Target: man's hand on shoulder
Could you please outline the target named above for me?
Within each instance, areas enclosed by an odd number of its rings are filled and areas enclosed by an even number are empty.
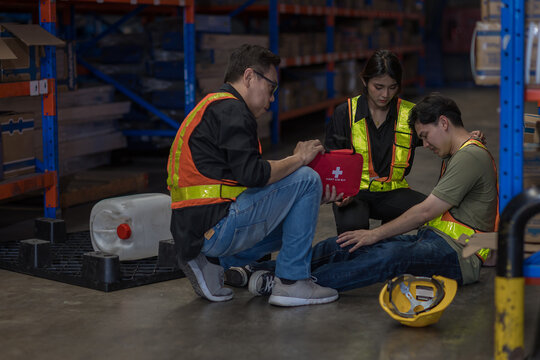
[[[475,130],[470,132],[470,137],[473,139],[480,141],[483,145],[487,145],[487,141],[485,137],[485,136],[481,130]]]

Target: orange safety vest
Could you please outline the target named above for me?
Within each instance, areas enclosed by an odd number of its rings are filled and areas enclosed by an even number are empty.
[[[206,205],[232,201],[246,189],[233,180],[223,179],[219,180],[206,177],[199,172],[194,164],[191,152],[188,144],[190,136],[194,130],[199,124],[207,107],[215,101],[227,99],[238,99],[230,93],[222,92],[208,94],[205,98],[200,101],[184,120],[176,135],[175,139],[171,147],[167,166],[168,174],[167,183],[171,196],[172,203],[171,207],[175,209],[192,206]]]
[[[374,192],[383,192],[410,187],[404,178],[406,169],[409,167],[409,162],[412,152],[412,133],[408,121],[409,114],[414,104],[405,100],[399,99],[397,105],[398,115],[394,125],[394,141],[392,151],[392,158],[390,166],[389,174],[386,178],[382,178],[375,172],[372,161],[372,149],[371,149],[367,122],[365,118],[355,121],[356,110],[358,101],[361,95],[348,99],[349,118],[351,130],[351,143],[354,149],[357,153],[361,154],[364,160],[363,164],[361,185],[359,190],[368,190]]]
[[[459,238],[462,233],[470,236],[475,233],[481,232],[481,231],[463,223],[452,216],[449,210],[438,217],[426,223],[425,225],[437,229],[455,240]],[[491,158],[495,173],[496,175],[497,173],[495,161],[485,146],[480,141],[472,139],[468,139],[460,148],[461,149],[467,146],[472,145],[477,146],[487,151]],[[476,254],[483,262],[487,259],[490,250],[486,248],[484,249],[480,249]],[[498,204],[498,184],[497,187],[497,213],[493,231],[497,231],[499,219]],[[443,164],[440,177],[442,177],[446,169],[446,164],[444,161]]]

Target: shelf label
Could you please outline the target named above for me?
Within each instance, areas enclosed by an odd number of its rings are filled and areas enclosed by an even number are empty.
[[[47,94],[48,92],[48,80],[46,79],[44,79],[39,81],[39,93],[40,95]]]
[[[35,96],[40,95],[39,90],[39,81],[35,80],[29,82],[29,88],[30,96]]]

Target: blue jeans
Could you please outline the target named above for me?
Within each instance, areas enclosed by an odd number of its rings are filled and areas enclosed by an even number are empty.
[[[260,188],[251,188],[246,190],[231,204],[228,214],[213,227],[214,234],[204,242],[202,253],[211,257],[218,257],[222,266],[227,269],[232,266],[242,266],[252,263],[269,253],[279,250],[275,272],[278,277],[293,280],[310,278],[311,246],[314,236],[322,192],[322,187],[319,175],[309,167],[302,167],[276,183]]]
[[[320,285],[330,287],[340,291],[344,291],[386,281],[402,274],[410,274],[420,276],[428,276],[439,275],[454,279],[460,284],[462,284],[461,270],[457,253],[446,241],[446,240],[430,229],[421,228],[416,235],[402,235],[386,239],[372,245],[359,248],[352,253],[347,252],[350,247],[342,248],[336,242],[336,237],[330,238],[317,244],[313,249],[312,262],[312,273]]]

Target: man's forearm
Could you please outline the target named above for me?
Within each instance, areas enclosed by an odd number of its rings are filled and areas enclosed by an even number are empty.
[[[296,155],[292,155],[280,160],[268,160],[271,167],[271,172],[270,177],[267,184],[271,184],[280,180],[295,171],[303,165],[304,165],[302,159]]]
[[[427,211],[426,206],[422,203],[421,203],[414,206],[397,218],[373,230],[376,234],[378,239],[380,240],[402,234],[406,233],[417,228],[428,221],[431,220],[432,216],[431,212]]]

